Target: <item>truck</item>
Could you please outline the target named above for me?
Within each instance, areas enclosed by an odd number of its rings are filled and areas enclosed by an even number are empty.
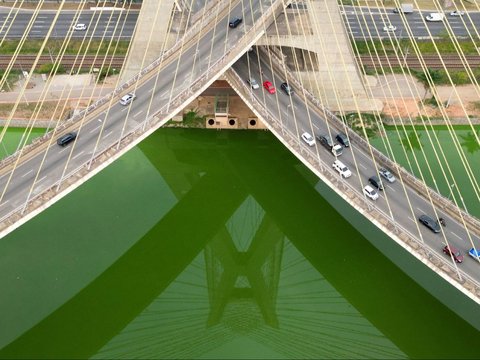
[[[439,22],[444,20],[445,14],[441,13],[430,13],[425,17],[426,21],[433,22]]]
[[[398,13],[409,14],[413,13],[413,4],[402,4],[401,3],[400,8],[395,8],[393,11],[394,13]]]
[[[340,144],[335,144],[331,139],[329,135],[323,134],[317,134],[316,136],[318,141],[328,150],[335,156],[340,156],[342,153],[343,148]]]

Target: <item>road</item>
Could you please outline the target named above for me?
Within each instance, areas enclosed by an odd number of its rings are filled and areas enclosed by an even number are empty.
[[[393,13],[393,9],[382,9],[345,6],[342,12],[343,17],[347,22],[347,28],[351,34],[355,39],[384,38],[394,37],[401,38],[408,38],[413,37],[419,40],[425,38],[429,38],[429,31],[433,37],[440,37],[446,33],[447,26],[449,26],[456,37],[466,37],[470,38],[469,32],[473,38],[477,38],[476,31],[480,26],[480,12],[470,12],[460,17],[449,16],[449,11],[445,13],[445,20],[442,22],[427,22],[425,18],[431,11],[415,11],[411,14],[405,14],[404,17],[399,14]],[[382,29],[388,25],[392,25],[396,27],[396,31],[388,33]]]
[[[476,280],[480,279],[480,264],[466,255],[471,246],[465,228],[456,222],[446,214],[436,209],[438,217],[443,217],[446,221],[447,226],[443,228],[441,233],[436,234],[418,222],[418,217],[423,213],[435,218],[435,211],[431,203],[397,180],[394,184],[383,181],[386,190],[379,192],[380,198],[375,201],[369,200],[376,209],[384,213],[400,226],[429,245],[433,251],[440,255],[447,239],[449,243],[460,249],[465,257],[464,263],[458,266]],[[299,138],[304,131],[313,134],[330,134],[334,139],[339,129],[327,128],[326,122],[321,115],[308,108],[301,93],[297,93],[290,97],[280,89],[280,84],[285,81],[285,76],[271,71],[269,66],[256,54],[250,54],[242,57],[232,68],[244,79],[252,77],[261,83],[266,80],[272,81],[277,89],[276,94],[269,94],[265,89],[251,90],[251,94],[261,102],[288,130]],[[374,161],[371,156],[353,143],[350,148],[345,148],[339,159],[348,166],[352,173],[352,177],[342,180],[352,186],[361,196],[363,187],[367,184],[370,177],[376,174]],[[303,143],[301,144],[326,166],[330,167],[335,159],[334,155],[316,141],[316,146],[310,147]],[[480,238],[474,236],[473,241],[480,248]]]
[[[447,24],[451,27],[451,31],[458,37],[470,37],[469,32],[475,38],[475,29],[480,28],[480,12],[470,12],[461,17],[453,17],[446,14],[446,22],[425,22],[425,16],[432,11],[416,11],[412,14],[406,15],[404,19],[398,14],[393,13],[391,9],[382,9],[345,6],[341,12],[346,23],[346,28],[355,39],[380,38],[388,38],[389,34],[398,38],[407,38],[411,35],[418,39],[429,37],[429,31],[434,36],[438,37],[445,33]],[[74,19],[75,13],[70,11],[62,13],[59,17],[51,35],[54,38],[65,38],[72,30],[73,25],[80,23],[87,24],[87,31],[73,31],[72,38],[77,39],[87,38],[106,39],[114,38],[126,40],[131,39],[138,16],[138,11],[116,11],[112,12],[106,11],[102,13],[88,10],[81,13],[78,18]],[[0,37],[19,38],[23,36],[32,17],[32,12],[24,11],[15,16],[8,17],[5,9],[0,9]],[[28,34],[29,38],[45,38],[49,27],[54,18],[54,13],[47,11],[41,13],[35,20]],[[383,31],[383,27],[390,24],[396,26],[396,31],[389,33]]]

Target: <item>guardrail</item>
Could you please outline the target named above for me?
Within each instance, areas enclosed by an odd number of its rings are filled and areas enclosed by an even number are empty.
[[[252,94],[250,89],[243,80],[234,70],[230,69],[225,75],[228,82],[257,115],[267,126],[289,149],[293,153],[334,190],[360,212],[370,219],[373,223],[420,260],[433,269],[478,303],[480,303],[480,282],[455,267],[444,257],[403,227],[399,226],[389,215],[377,208],[354,187],[346,181],[339,177],[330,166],[321,160],[318,156],[314,157],[310,151],[302,144],[299,135],[293,133],[287,128],[258,101]],[[366,142],[355,132],[351,138],[357,145],[357,141]],[[299,83],[287,79],[299,89],[303,89]],[[318,106],[316,110],[321,114],[326,112],[323,107]],[[341,120],[327,110],[328,114],[341,123]]]
[[[179,93],[167,104],[134,127],[126,131],[121,139],[103,150],[98,151],[94,158],[76,169],[71,171],[62,178],[36,195],[29,198],[28,202],[16,208],[0,219],[0,231],[1,233],[28,214],[34,214],[39,211],[38,209],[53,201],[53,199],[59,197],[76,183],[89,178],[106,166],[101,164],[109,161],[111,162],[162,125],[181,109],[192,98],[196,97],[238,58],[243,54],[236,49],[242,49],[246,51],[263,33],[265,19],[269,18],[283,6],[282,0],[276,0],[262,16],[242,37],[236,44],[234,48],[229,49],[225,54],[214,63],[184,91]],[[163,60],[159,59],[151,64],[141,72],[111,93],[105,96],[89,107],[56,128],[57,132],[62,131],[73,125],[75,121],[90,114],[97,108],[105,104],[119,94],[125,91],[142,78],[147,78],[147,74],[151,74],[152,70],[161,64]],[[56,131],[52,131],[36,140],[27,147],[29,152],[36,148],[36,144],[46,143]],[[168,56],[177,50],[171,49],[163,55]]]

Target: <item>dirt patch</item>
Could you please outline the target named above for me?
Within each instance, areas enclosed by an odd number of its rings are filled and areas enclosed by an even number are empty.
[[[36,119],[43,120],[47,119],[58,120],[64,120],[68,118],[76,108],[84,108],[88,106],[88,101],[70,101],[57,101],[43,102],[41,106],[37,103],[22,103],[18,105],[12,117],[14,119]],[[14,104],[0,104],[0,118],[4,119],[8,119],[14,107]]]

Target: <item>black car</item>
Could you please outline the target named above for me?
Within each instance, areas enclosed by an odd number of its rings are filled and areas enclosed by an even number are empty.
[[[289,94],[289,96],[293,94],[293,90],[290,85],[287,85],[289,84],[285,82],[281,84],[281,88],[288,96]]]
[[[440,226],[438,222],[434,220],[430,217],[426,215],[421,215],[418,220],[427,227],[435,233],[439,233],[441,230]]]
[[[231,20],[230,19],[229,26],[231,28],[235,28],[242,22],[242,18],[236,17]]]
[[[76,133],[71,132],[64,135],[57,139],[57,144],[62,147],[65,146],[76,138]]]
[[[330,136],[329,136],[325,134],[317,134],[316,137],[319,142],[326,148],[329,150],[331,150],[334,145],[333,141],[331,140]]]
[[[368,179],[369,183],[379,190],[384,190],[384,187],[380,179],[376,176],[373,176]]]
[[[347,136],[343,132],[336,134],[336,139],[339,143],[345,147],[349,147],[349,140]]]

